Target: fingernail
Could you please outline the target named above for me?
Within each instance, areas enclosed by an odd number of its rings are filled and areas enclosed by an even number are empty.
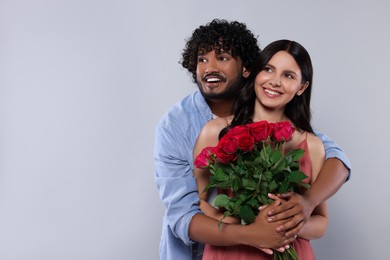
[[[266,220],[268,220],[268,222],[272,222],[273,220],[274,219],[270,217]]]

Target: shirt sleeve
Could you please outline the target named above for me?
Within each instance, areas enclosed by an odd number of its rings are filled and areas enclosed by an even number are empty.
[[[160,197],[163,203],[165,210],[165,217],[166,223],[174,236],[180,238],[185,244],[189,245],[194,243],[189,237],[189,225],[191,220],[194,215],[201,212],[199,208],[199,197],[195,178],[192,169],[192,160],[188,160],[188,154],[192,154],[192,147],[188,145],[190,141],[185,139],[185,135],[170,127],[165,128],[160,125],[156,129],[154,157],[155,163],[155,179],[159,192]]]
[[[347,181],[350,177],[352,168],[351,169],[351,164],[348,158],[343,150],[334,142],[326,135],[322,133],[315,130],[314,129],[314,134],[319,138],[320,138],[323,143],[326,155],[326,159],[332,158],[336,158],[343,162],[343,163],[348,170],[349,172],[347,179]]]

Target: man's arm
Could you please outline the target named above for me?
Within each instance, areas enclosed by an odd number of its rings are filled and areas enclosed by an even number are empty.
[[[218,228],[218,222],[219,221],[202,214],[197,214],[191,220],[189,232],[191,239],[207,244],[222,246],[229,246],[242,244],[255,247],[267,253],[271,254],[272,250],[264,248],[280,248],[291,243],[295,239],[295,235],[287,236],[280,232],[276,232],[276,227],[286,222],[286,220],[273,223],[268,223],[266,219],[266,211],[262,211],[257,215],[255,222],[249,225],[231,224],[222,223],[221,228]],[[278,206],[275,202],[270,208]]]
[[[199,200],[197,185],[187,158],[187,153],[192,155],[192,148],[184,145],[189,142],[183,138],[184,134],[177,132],[177,128],[174,128],[162,121],[157,127],[156,131],[154,157],[156,170],[155,175],[155,179],[158,189],[160,197],[165,209],[165,221],[172,233],[187,245],[193,244],[188,234],[189,224],[193,216],[201,212],[198,206]]]
[[[349,179],[351,169],[349,161],[342,149],[339,147],[323,133],[314,132],[323,142],[326,154],[326,160],[316,180],[312,185],[311,188],[302,195],[291,193],[284,194],[280,197],[287,199],[287,203],[282,204],[281,206],[268,212],[269,220],[271,222],[287,218],[293,216],[292,220],[285,224],[277,227],[278,231],[290,230],[285,234],[289,236],[298,232],[308,220],[312,212],[316,206],[325,201],[335,194],[345,182],[345,181]]]

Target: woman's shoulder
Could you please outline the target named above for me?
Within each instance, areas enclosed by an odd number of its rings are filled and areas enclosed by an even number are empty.
[[[222,129],[223,129],[228,126],[229,122],[228,119],[224,118],[215,118],[204,125],[197,139],[203,141],[201,142],[206,142],[211,144],[215,146],[218,141],[218,137]]]
[[[307,140],[309,147],[311,146],[315,148],[319,148],[323,150],[324,150],[324,147],[322,142],[321,139],[318,138],[315,134],[311,133],[307,133]]]
[[[223,129],[228,126],[229,122],[226,118],[216,118],[206,123],[206,124],[202,129],[201,133],[206,134],[218,133],[216,134],[219,135],[220,131]]]
[[[324,151],[324,147],[322,142],[321,139],[320,139],[312,133],[310,133],[305,131],[299,132],[301,131],[296,131],[294,134],[292,141],[294,146],[302,144],[302,142],[306,141],[308,148],[311,152],[319,152]]]
[[[219,118],[215,118],[205,124],[204,128],[222,128],[226,127],[229,123],[230,122],[229,119],[222,117],[217,117]]]
[[[308,148],[310,152],[312,158],[318,158],[321,162],[325,157],[325,151],[324,146],[321,140],[322,139],[320,139],[312,133],[307,133],[307,140]]]

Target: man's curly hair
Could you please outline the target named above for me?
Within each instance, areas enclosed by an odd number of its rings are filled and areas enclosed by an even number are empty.
[[[206,53],[212,51],[220,52],[221,50],[230,52],[234,58],[240,57],[245,68],[251,72],[253,65],[258,58],[261,50],[258,45],[256,38],[250,30],[248,30],[245,24],[235,21],[229,22],[225,20],[215,19],[207,24],[201,26],[194,31],[191,38],[187,42],[182,54],[182,58],[181,65],[185,68],[192,74],[194,83],[196,80],[196,76],[197,58],[200,53]]]

